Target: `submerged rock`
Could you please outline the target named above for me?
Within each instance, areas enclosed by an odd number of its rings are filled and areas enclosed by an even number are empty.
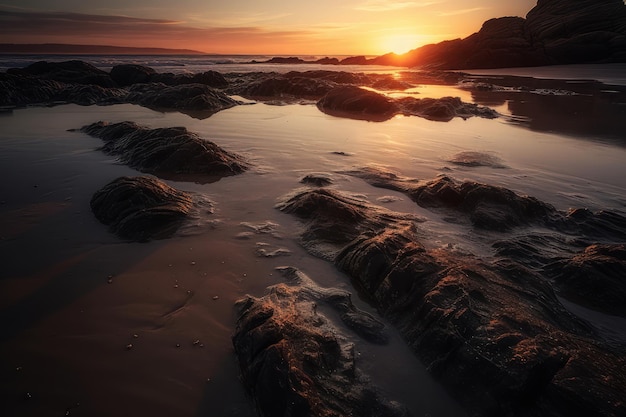
[[[110,124],[103,122],[98,122],[85,126],[80,130],[92,136],[102,139],[105,143],[102,149],[106,153],[119,156],[122,162],[142,172],[149,173],[165,178],[189,178],[201,182],[207,182],[214,181],[222,177],[239,174],[245,171],[248,165],[242,157],[224,150],[214,143],[203,139],[181,127],[150,129],[138,125],[132,122],[125,122]]]
[[[384,398],[380,391],[361,373],[357,366],[354,346],[317,306],[325,305],[338,312],[345,323],[363,337],[377,343],[385,343],[384,325],[370,315],[355,308],[350,301],[350,294],[342,290],[318,287],[306,276],[293,268],[283,268],[284,272],[291,283],[271,286],[266,295],[260,298],[248,296],[238,302],[239,313],[233,343],[239,362],[244,383],[254,399],[258,411],[261,416],[362,416],[375,417],[407,416],[408,412],[400,405]]]
[[[91,208],[96,218],[102,223],[109,226],[112,232],[123,238],[138,241],[167,238],[174,234],[188,216],[192,207],[192,199],[189,194],[176,190],[156,179],[148,177],[119,177],[95,193],[90,202]]]

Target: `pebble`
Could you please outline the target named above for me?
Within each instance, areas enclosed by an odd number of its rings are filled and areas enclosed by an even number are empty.
[[[197,262],[193,261],[191,263],[192,266],[196,265],[196,263]]]
[[[126,346],[126,350],[131,350],[133,347],[133,345],[131,344],[127,344]]]
[[[181,345],[178,343],[176,344],[176,348],[180,348]]]
[[[212,297],[213,300],[217,300],[220,298],[218,297],[220,296],[216,295]]]

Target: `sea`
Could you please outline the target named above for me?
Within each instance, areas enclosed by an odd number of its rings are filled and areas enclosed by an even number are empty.
[[[494,255],[493,242],[510,236],[477,230],[440,212],[420,207],[402,193],[374,187],[346,172],[371,166],[408,178],[427,181],[442,175],[505,187],[520,194],[533,196],[564,212],[576,207],[626,214],[626,101],[618,86],[626,86],[626,64],[463,71],[477,77],[515,76],[567,80],[559,89],[518,89],[509,87],[493,92],[474,93],[458,85],[417,85],[406,91],[383,92],[392,96],[438,97],[459,96],[463,101],[491,107],[499,113],[498,119],[456,118],[447,123],[400,115],[380,123],[325,115],[312,102],[270,103],[252,100],[202,119],[174,111],[157,111],[136,105],[82,106],[71,104],[0,111],[0,248],[3,277],[0,281],[0,354],[5,376],[0,381],[1,403],[16,415],[113,415],[190,416],[211,415],[246,417],[255,416],[254,407],[242,386],[231,340],[236,321],[234,303],[246,295],[261,297],[269,286],[285,281],[275,268],[287,265],[300,269],[319,285],[351,291],[355,305],[377,316],[377,311],[330,262],[312,255],[300,244],[301,222],[275,208],[278,201],[302,187],[301,178],[316,173],[330,177],[333,188],[362,201],[423,219],[418,226],[426,247],[446,249],[487,259]],[[171,239],[141,243],[120,240],[94,218],[89,207],[92,194],[116,177],[142,175],[100,150],[102,142],[74,129],[98,121],[132,121],[151,128],[181,126],[250,161],[250,171],[209,184],[167,180],[172,187],[204,196],[212,206]],[[353,335],[347,336],[358,354],[357,367],[392,399],[406,405],[415,416],[466,416],[458,405],[416,358],[390,325],[391,341],[386,347],[368,344]],[[215,71],[230,73],[323,70],[397,74],[420,70],[394,67],[251,63],[272,58],[259,55],[200,56],[0,55],[0,72],[40,61],[84,60],[106,71],[119,64],[138,64],[173,73]],[[626,320],[562,300],[566,308],[596,326],[608,338],[626,342]],[[566,87],[592,81],[604,82],[593,95],[568,92]],[[453,162],[468,154],[485,163],[463,165]]]

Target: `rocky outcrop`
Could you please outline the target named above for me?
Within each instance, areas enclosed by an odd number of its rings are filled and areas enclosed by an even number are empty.
[[[458,117],[465,119],[472,117],[479,117],[491,119],[498,117],[498,113],[493,109],[471,103],[465,103],[458,97],[448,97],[450,96],[436,99],[432,98],[419,98],[409,97],[398,99],[397,102],[404,115],[411,115],[421,117],[429,120],[446,122]]]
[[[124,87],[140,83],[161,83],[169,86],[173,86],[187,84],[203,84],[212,87],[226,87],[228,83],[222,74],[215,71],[210,71],[194,74],[183,73],[179,74],[167,73],[158,73],[152,68],[145,66],[134,64],[124,64],[113,67],[110,74],[112,79],[120,86]]]
[[[203,139],[181,127],[150,129],[143,127],[131,122],[125,122],[110,124],[103,122],[97,122],[90,125],[84,126],[80,130],[92,136],[102,139],[105,143],[102,149],[106,153],[119,156],[122,162],[142,172],[154,174],[162,178],[175,179],[189,179],[199,182],[209,182],[217,180],[222,177],[239,174],[245,171],[248,165],[241,156],[227,152],[214,143]]]
[[[82,105],[104,105],[117,104],[126,102],[127,91],[116,88],[104,88],[97,85],[68,84],[57,81],[7,73],[0,73],[0,89],[3,93],[0,97],[0,106],[13,107],[19,107],[31,105],[45,105],[71,103]]]
[[[190,195],[172,188],[157,179],[146,177],[120,177],[105,186],[94,194],[90,204],[95,217],[102,223],[109,226],[110,230],[122,238],[137,241],[145,241],[166,238],[174,234],[190,213],[192,206],[192,199]]]
[[[618,416],[626,412],[626,407],[621,394],[626,388],[626,376],[621,370],[626,364],[623,347],[607,343],[591,326],[569,313],[557,299],[547,277],[510,259],[483,260],[447,247],[430,249],[419,241],[425,237],[414,221],[387,213],[383,218],[380,209],[361,201],[355,202],[335,191],[325,189],[300,192],[285,199],[289,203],[278,205],[282,210],[293,213],[306,223],[302,239],[341,248],[333,260],[337,266],[351,276],[355,284],[400,331],[409,345],[438,379],[454,393],[472,416],[536,416]],[[510,191],[480,186],[473,183],[458,187],[445,180],[419,189],[417,199],[426,198],[427,204],[452,208],[481,206],[481,202],[501,204],[513,213],[515,222],[535,221],[554,211],[550,206],[537,200],[516,195]],[[420,183],[388,173],[376,175],[369,172],[369,178],[380,185],[388,183],[395,189],[409,191]],[[334,212],[347,227],[335,227]]]
[[[395,114],[399,113],[399,108],[393,100],[385,96],[372,91],[363,89],[356,86],[347,85],[338,87],[328,92],[323,98],[318,101],[317,106],[323,112],[334,116],[373,121],[383,121],[392,118]]]
[[[408,412],[397,403],[387,400],[359,369],[356,361],[354,346],[323,312],[328,308],[337,312],[345,324],[360,336],[375,343],[385,343],[384,325],[372,316],[355,308],[350,301],[350,294],[342,290],[317,286],[306,276],[293,268],[282,268],[290,284],[281,284],[268,288],[267,294],[259,299],[249,296],[238,302],[239,313],[233,343],[240,365],[243,381],[254,400],[260,416],[345,416],[384,417],[407,416]]]
[[[152,68],[136,64],[115,65],[111,70],[110,75],[117,85],[124,87],[138,83],[146,83],[151,82],[152,77],[156,74],[156,71]]]
[[[41,79],[57,81],[64,83],[90,85],[95,85],[106,88],[115,87],[115,83],[111,78],[108,73],[99,69],[88,63],[77,60],[72,61],[54,62],[39,61],[24,68],[12,68],[7,71],[8,74],[31,76]]]
[[[424,46],[399,56],[390,54],[369,60],[369,64],[412,66],[442,69],[469,69],[535,66],[556,64],[626,62],[626,6],[622,0],[579,0],[575,2],[564,0],[539,0],[536,6],[527,14],[526,19],[519,17],[505,17],[489,20],[484,23],[480,31],[466,38],[446,41],[436,44]]]
[[[588,307],[614,315],[626,317],[626,256],[626,244],[595,244],[587,247],[581,252],[571,257],[549,264],[546,268],[548,274],[554,281],[556,286],[565,297]]]
[[[310,100],[317,100],[335,87],[336,83],[319,78],[275,75],[257,80],[250,83],[237,90],[237,93],[244,97],[266,101],[279,99],[288,101],[301,99]]]
[[[162,111],[165,110],[171,111],[175,110],[191,114],[198,118],[205,118],[222,110],[233,107],[240,103],[225,94],[206,85],[202,84],[185,84],[174,86],[169,86],[159,83],[150,83],[148,84],[135,84],[130,86],[128,95],[126,99],[129,103],[138,104],[156,110]]]
[[[220,84],[227,83],[223,76],[207,72],[186,77],[169,74],[157,74],[150,68],[137,65],[116,66],[112,72],[114,78],[90,65],[79,60],[51,64],[44,62],[34,64],[24,69],[11,69],[6,73],[0,73],[0,85],[6,93],[0,99],[0,105],[11,107],[31,105],[45,105],[71,103],[83,105],[105,105],[125,103],[137,104],[160,111],[179,111],[200,119],[208,117],[217,112],[240,104],[222,92],[210,87],[209,83]],[[152,82],[153,78],[164,79],[174,85],[167,85],[157,82]],[[106,75],[106,83],[100,80],[102,73]],[[122,85],[126,88],[112,88],[118,84]]]
[[[538,47],[542,48],[546,56],[550,58],[552,62],[564,64],[586,62],[626,62],[626,7],[622,0],[579,0],[575,2],[564,0],[539,0],[536,6],[527,14],[524,28],[529,39]]]

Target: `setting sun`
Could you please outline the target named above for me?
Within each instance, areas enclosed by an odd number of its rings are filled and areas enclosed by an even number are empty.
[[[380,50],[385,53],[389,52],[393,52],[397,54],[401,54],[405,53],[422,45],[423,41],[421,36],[413,34],[393,34],[395,35],[390,35],[383,38],[380,43]]]

